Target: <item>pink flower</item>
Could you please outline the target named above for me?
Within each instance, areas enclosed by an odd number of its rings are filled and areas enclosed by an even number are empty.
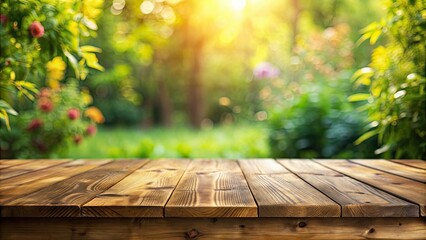
[[[29,131],[32,131],[40,128],[44,125],[43,124],[42,120],[38,119],[33,119],[29,124],[26,129]]]
[[[67,114],[69,119],[74,120],[75,120],[80,117],[80,112],[79,110],[75,108],[70,108],[72,109],[69,109]]]
[[[46,112],[50,112],[52,111],[54,106],[53,107],[53,103],[49,100],[51,99],[46,98],[42,98],[40,99],[38,104],[41,111]]]
[[[44,34],[44,28],[41,24],[40,22],[36,21],[32,23],[29,28],[31,35],[35,38],[39,38],[43,36]]]
[[[84,138],[80,135],[75,135],[73,138],[74,143],[78,145],[79,144],[80,144],[83,139]]]
[[[8,17],[7,16],[2,14],[1,16],[0,14],[0,22],[2,25],[6,25],[8,21]]]
[[[95,135],[97,130],[96,125],[91,124],[91,125],[88,126],[86,130],[86,134],[90,136],[94,135],[94,133]]]
[[[270,63],[266,62],[262,62],[255,67],[253,73],[255,77],[259,79],[268,78],[274,78],[278,76],[280,72],[279,69],[274,66]]]

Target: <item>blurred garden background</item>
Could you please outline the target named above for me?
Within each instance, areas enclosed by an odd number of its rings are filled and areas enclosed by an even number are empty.
[[[1,158],[153,158],[174,157],[243,158],[266,157],[301,158],[426,158],[426,4],[424,0],[389,0],[383,1],[353,0],[77,0],[3,0],[1,4],[0,103],[1,133],[0,146]]]

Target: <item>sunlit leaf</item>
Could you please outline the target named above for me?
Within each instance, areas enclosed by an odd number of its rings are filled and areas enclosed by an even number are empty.
[[[370,40],[370,44],[373,45],[374,45],[380,36],[381,34],[381,30],[379,29],[375,31],[371,34]]]
[[[9,131],[11,130],[10,125],[9,118],[8,114],[5,109],[0,109],[0,119],[3,119],[5,122],[6,126]]]
[[[0,100],[0,109],[3,109],[8,113],[12,115],[17,116],[18,114],[6,101],[2,100]]]
[[[104,67],[103,67],[98,63],[98,59],[96,55],[97,54],[91,53],[82,53],[83,58],[87,59],[86,60],[87,65],[92,68],[96,69],[100,71],[104,71]]]
[[[64,53],[65,55],[68,59],[71,64],[72,67],[75,73],[76,78],[80,78],[80,74],[78,62],[76,58],[70,53],[66,51]]]
[[[376,129],[365,133],[358,138],[354,143],[356,145],[358,145],[372,137],[378,134],[378,130]]]
[[[369,94],[361,93],[357,93],[359,94],[354,94],[348,97],[348,101],[353,102],[368,100],[369,99],[371,95]]]
[[[89,45],[84,45],[86,46],[81,46],[80,48],[82,52],[93,52],[100,53],[103,51],[101,50],[103,49],[99,48]]]

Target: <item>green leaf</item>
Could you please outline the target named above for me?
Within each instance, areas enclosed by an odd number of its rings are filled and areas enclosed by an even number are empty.
[[[374,45],[380,36],[381,35],[381,31],[382,30],[378,29],[372,33],[370,39],[370,44],[373,45]]]
[[[3,109],[8,113],[12,115],[17,116],[18,114],[6,101],[2,100],[0,100],[0,109]]]
[[[367,74],[368,75],[373,75],[374,73],[373,69],[369,67],[365,67],[363,68],[362,68],[356,71],[353,75],[351,79],[353,80],[351,81],[354,81],[360,77]]]
[[[369,99],[371,95],[370,94],[362,93],[357,93],[359,94],[354,94],[348,97],[348,101],[350,102],[354,102],[367,100]]]
[[[378,134],[378,130],[376,128],[375,130],[369,131],[360,136],[354,143],[356,145],[358,145],[370,138]]]
[[[10,125],[9,118],[8,114],[5,109],[0,109],[0,119],[3,119],[5,122],[6,126],[9,131],[11,130]]]
[[[86,46],[81,46],[80,48],[82,52],[95,52],[100,53],[103,51],[101,50],[103,49],[99,48],[89,45],[84,45]]]
[[[68,59],[75,73],[76,78],[79,79],[80,77],[79,65],[77,60],[72,54],[67,51],[64,52],[65,55]]]

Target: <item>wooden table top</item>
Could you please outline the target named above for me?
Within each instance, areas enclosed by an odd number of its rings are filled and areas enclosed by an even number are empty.
[[[303,160],[280,159],[214,160],[198,159],[192,160],[172,159],[160,160],[0,160],[0,217],[97,217],[101,218],[122,217],[160,218],[165,217],[209,217],[213,218],[230,217],[234,218],[259,217],[426,217],[426,161],[420,160]]]

